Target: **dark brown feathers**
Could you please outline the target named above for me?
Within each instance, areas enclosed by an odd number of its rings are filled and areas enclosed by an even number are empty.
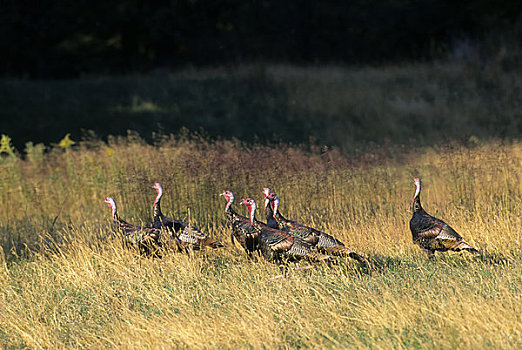
[[[157,190],[157,195],[153,205],[153,216],[154,222],[153,227],[157,229],[165,229],[174,237],[179,240],[182,247],[182,249],[189,248],[196,250],[206,247],[217,248],[223,247],[223,244],[213,239],[212,239],[195,227],[191,226],[180,220],[174,219],[164,216],[161,210],[161,198],[163,194],[163,189],[160,183],[156,182],[153,187]]]
[[[348,256],[360,262],[366,262],[365,258],[347,248],[343,243],[334,237],[326,233],[299,223],[295,221],[289,220],[282,216],[279,211],[279,198],[276,193],[271,193],[268,188],[264,188],[263,192],[265,195],[265,212],[268,224],[270,218],[272,218],[277,228],[300,238],[310,244],[313,248],[322,253],[337,256]]]
[[[428,214],[422,207],[420,199],[421,186],[421,182],[419,178],[414,178],[416,189],[412,206],[413,214],[410,223],[410,229],[412,233],[413,242],[425,250],[430,258],[434,258],[434,252],[437,251],[443,252],[448,251],[457,251],[466,250],[475,255],[480,255],[480,252],[462,240],[462,237],[451,227],[443,221]]]

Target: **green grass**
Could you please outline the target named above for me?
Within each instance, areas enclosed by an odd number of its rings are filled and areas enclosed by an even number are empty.
[[[112,139],[108,144],[97,141],[81,142],[66,152],[57,147],[44,154],[34,148],[26,160],[4,157],[0,166],[0,247],[0,344],[7,348],[298,348],[519,348],[522,344],[522,294],[521,179],[522,144],[493,142],[471,147],[457,146],[417,149],[389,157],[378,152],[348,157],[335,150],[310,152],[293,146],[246,145],[236,141],[211,142],[171,137],[152,147],[135,137]],[[281,211],[289,217],[330,232],[373,263],[371,272],[351,261],[330,265],[318,264],[314,270],[291,272],[285,279],[269,280],[280,271],[275,265],[250,262],[240,248],[230,243],[221,190],[232,189],[238,199],[250,196],[262,203],[262,188],[268,186],[281,197]],[[133,250],[124,249],[111,228],[110,213],[102,197],[115,197],[121,217],[133,223],[150,224],[154,180],[163,183],[165,194],[162,204],[166,214],[189,221],[228,245],[223,249],[186,255],[170,253],[161,259],[138,257]],[[412,243],[408,225],[413,194],[413,175],[423,178],[422,204],[429,213],[442,217],[470,243],[485,253],[482,259],[475,259],[463,252],[440,255],[434,264]]]

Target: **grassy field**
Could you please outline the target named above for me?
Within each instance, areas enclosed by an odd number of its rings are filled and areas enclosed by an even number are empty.
[[[357,157],[324,150],[305,151],[293,146],[250,146],[230,141],[209,142],[190,138],[166,138],[153,147],[134,137],[80,143],[65,151],[57,147],[44,154],[39,146],[28,147],[25,160],[5,155],[0,164],[0,242],[3,249],[0,266],[0,344],[6,348],[315,348],[442,348],[446,349],[515,348],[522,347],[522,185],[522,144],[495,141],[470,147],[451,145],[435,148],[395,150],[393,158],[380,148]],[[283,214],[332,233],[357,252],[366,255],[374,266],[370,273],[350,260],[337,265],[318,265],[315,270],[291,272],[286,279],[269,280],[280,271],[276,266],[250,262],[239,247],[230,243],[221,190],[230,189],[240,198],[251,196],[261,203],[263,186],[269,186],[280,195]],[[161,259],[143,258],[122,247],[118,238],[111,230],[110,213],[102,197],[114,196],[122,218],[134,223],[151,224],[154,180],[164,183],[165,195],[162,203],[165,214],[188,220],[228,245],[223,249],[186,255],[171,253]],[[414,188],[412,176],[422,177],[424,187],[422,197],[425,210],[448,221],[467,241],[485,253],[478,261],[465,253],[440,254],[434,264],[412,243],[408,225]]]
[[[454,140],[466,143],[471,139],[518,138],[522,132],[521,96],[522,92],[521,68],[506,70],[497,64],[467,64],[463,62],[444,62],[381,67],[301,67],[278,65],[257,65],[157,72],[141,75],[114,77],[86,77],[81,79],[36,81],[15,79],[0,79],[0,132],[11,136],[18,149],[23,150],[26,141],[56,142],[69,132],[74,139],[80,139],[82,129],[93,130],[101,137],[108,135],[126,135],[127,129],[136,130],[151,143],[155,138],[152,133],[178,133],[182,128],[203,133],[217,139],[237,138],[250,142],[282,140],[296,144],[314,143],[337,147],[352,154],[356,148],[364,149],[369,143],[430,146]]]

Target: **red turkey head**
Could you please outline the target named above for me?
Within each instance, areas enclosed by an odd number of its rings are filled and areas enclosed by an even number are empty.
[[[163,189],[162,190],[162,186],[159,182],[155,182],[153,188],[157,190],[156,191],[159,193],[157,194],[162,193]]]
[[[221,194],[219,195],[225,196],[223,197],[227,200],[227,204],[225,208],[225,212],[228,212],[229,209],[235,198],[234,199],[234,195],[231,191],[227,190],[223,190]]]
[[[246,199],[242,199],[241,204],[246,206],[249,212],[250,216],[251,225],[254,225],[255,213],[255,211],[257,207],[255,202],[252,198],[248,198]]]
[[[106,197],[104,200],[104,202],[108,204],[109,208],[111,208],[112,214],[113,219],[115,219],[117,207],[116,208],[116,204],[113,198],[109,197]]]

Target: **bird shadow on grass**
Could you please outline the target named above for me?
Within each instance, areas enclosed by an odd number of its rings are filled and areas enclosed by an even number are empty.
[[[509,265],[510,261],[512,259],[505,255],[500,253],[488,253],[486,252],[481,255],[474,258],[472,259],[475,260],[475,261],[490,265],[499,265],[504,266]],[[515,254],[512,255],[515,256]]]
[[[312,264],[317,268],[322,269],[339,269],[348,274],[363,275],[372,275],[372,266],[371,262],[367,259],[364,261],[357,261],[347,257],[336,257],[336,259],[326,262],[316,264]]]
[[[52,218],[42,217],[39,218],[28,217],[15,220],[8,224],[0,226],[0,247],[2,248],[5,259],[7,263],[17,260],[27,258],[35,251],[39,251],[48,239],[59,240],[56,230],[61,224]]]
[[[485,253],[476,257],[459,256],[461,254],[443,255],[438,255],[435,260],[423,259],[424,258],[406,256],[404,257],[392,257],[380,255],[373,255],[368,257],[369,264],[369,274],[375,273],[379,274],[401,270],[405,268],[414,269],[422,269],[430,266],[445,265],[450,265],[454,267],[467,267],[478,262],[484,264],[489,265],[508,266],[513,259],[506,255],[495,253]]]
[[[417,259],[413,259],[409,257],[393,257],[380,255],[372,255],[367,258],[368,262],[368,266],[369,274],[377,273],[378,274],[384,273],[388,271],[395,271],[405,267],[406,266],[410,268],[418,268],[419,264]]]
[[[13,221],[6,225],[0,226],[0,246],[7,264],[19,260],[27,259],[37,254],[45,257],[62,254],[64,248],[72,242],[72,239],[68,233],[73,228],[70,224],[57,220],[57,217],[52,217],[40,216],[38,217],[26,217]],[[93,245],[103,243],[103,239],[107,240],[109,236],[106,234],[98,234],[93,241]],[[97,229],[96,232],[105,232],[106,230]]]
[[[459,252],[450,254],[444,253],[437,256],[433,263],[438,264],[443,264],[454,267],[467,267],[471,265],[475,265],[479,264],[493,266],[507,266],[514,261],[513,257],[517,255],[516,253],[511,254],[484,252],[480,255],[474,256],[469,255],[467,252]]]

